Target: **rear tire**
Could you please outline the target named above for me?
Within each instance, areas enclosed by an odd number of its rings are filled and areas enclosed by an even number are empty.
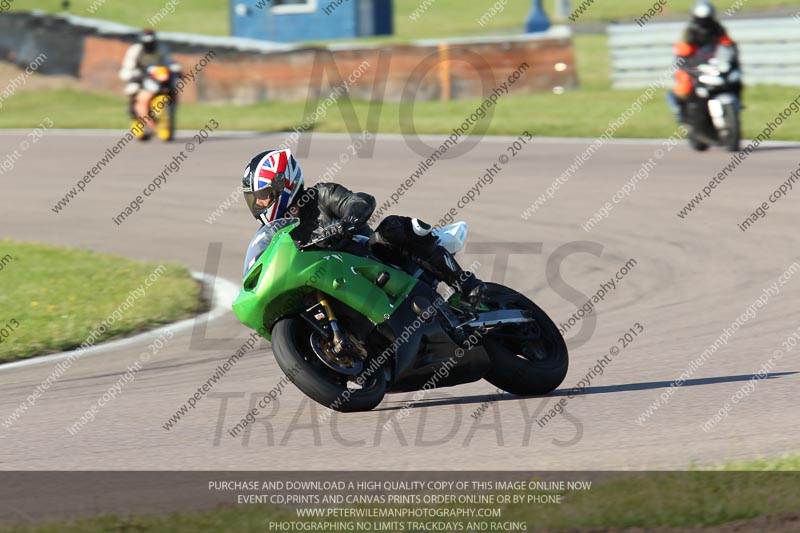
[[[525,343],[528,355],[521,355],[523,346],[504,338],[500,334],[488,333],[483,344],[492,359],[492,368],[485,378],[489,382],[505,391],[519,396],[543,395],[553,391],[563,382],[568,370],[568,350],[565,342],[557,327],[544,311],[525,296],[507,287],[493,283],[487,283],[488,290],[484,301],[489,303],[489,307],[496,308],[491,305],[492,298],[501,297],[508,301],[507,308],[525,309],[535,318],[538,334],[534,340]]]
[[[355,388],[348,385],[348,377],[338,373],[327,367],[319,359],[311,348],[311,336],[313,331],[301,317],[287,317],[277,322],[272,331],[272,345],[274,354],[279,366],[291,381],[304,393],[313,400],[328,408],[341,412],[353,412],[368,411],[379,405],[385,394],[387,385],[382,368],[367,377],[362,388]]]
[[[701,152],[708,150],[709,146],[708,144],[698,139],[695,134],[689,133],[688,137],[688,141],[691,148],[696,151]]]
[[[130,130],[133,134],[136,139],[142,141],[146,140],[146,126],[140,127],[140,121],[136,118],[132,123]]]

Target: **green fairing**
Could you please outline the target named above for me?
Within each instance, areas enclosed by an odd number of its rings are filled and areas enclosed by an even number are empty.
[[[271,340],[270,330],[280,317],[303,311],[304,296],[313,289],[318,289],[359,312],[376,324],[389,318],[414,287],[417,279],[403,272],[369,259],[337,251],[299,251],[289,234],[297,225],[292,225],[278,231],[265,251],[245,275],[242,289],[233,303],[233,312],[242,323],[257,331],[266,339]],[[373,282],[382,271],[390,272],[390,281],[382,289]]]

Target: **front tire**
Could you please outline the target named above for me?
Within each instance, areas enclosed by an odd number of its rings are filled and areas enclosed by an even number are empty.
[[[173,101],[168,106],[167,118],[168,120],[167,134],[164,140],[169,142],[174,140],[175,134],[175,123],[176,105]]]
[[[174,105],[167,96],[159,95],[152,100],[151,107],[151,113],[156,124],[157,136],[163,141],[169,142],[174,138],[174,127],[173,123],[174,113]]]
[[[489,332],[484,341],[484,347],[492,359],[492,368],[485,378],[488,382],[505,391],[519,396],[543,395],[553,391],[563,382],[568,370],[568,350],[565,342],[557,327],[545,312],[525,296],[507,287],[493,283],[487,283],[488,289],[485,300],[491,308],[522,309],[530,313],[535,320],[535,325],[504,327],[497,331]],[[523,342],[518,339],[528,337]]]
[[[300,390],[313,400],[328,408],[341,412],[353,412],[368,411],[380,404],[386,392],[386,379],[381,368],[365,378],[361,389],[351,383],[352,378],[338,373],[324,365],[312,349],[311,338],[313,331],[302,318],[294,316],[282,319],[276,323],[272,331],[272,345],[276,360],[281,369]]]
[[[740,150],[741,138],[741,132],[740,117],[735,105],[731,104],[725,105],[725,111],[726,121],[729,125],[727,134],[724,145],[729,152],[737,152]]]

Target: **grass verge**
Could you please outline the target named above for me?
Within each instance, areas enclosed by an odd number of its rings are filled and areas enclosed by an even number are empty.
[[[97,336],[93,344],[97,344],[191,316],[205,307],[200,298],[201,287],[189,274],[185,267],[177,264],[143,263],[94,252],[54,247],[40,244],[0,241],[0,309],[5,311],[0,326],[9,334],[0,340],[0,361],[5,362],[79,347],[106,321],[108,328]],[[0,328],[0,337],[6,335]]]
[[[403,40],[520,31],[531,6],[531,1],[509,1],[499,4],[502,9],[482,25],[478,22],[495,2],[465,2],[461,0],[403,0],[394,2],[395,35],[389,40]],[[156,30],[225,35],[230,33],[229,3],[219,0],[182,0],[174,3],[174,13],[169,14],[159,21]],[[166,0],[139,0],[135,2],[124,2],[104,0],[71,0],[70,13],[78,16],[99,18],[137,27],[147,27],[149,19],[165,8]],[[577,17],[576,22],[631,21],[643,15],[654,3],[637,0],[617,0],[613,2],[593,2]],[[53,13],[61,12],[62,0],[30,0],[10,7],[17,11],[37,9]],[[740,17],[750,10],[796,5],[796,0],[748,0],[742,4]],[[688,14],[695,0],[670,0],[664,10],[664,14]],[[736,5],[738,0],[721,0],[715,3],[724,22],[725,10]],[[572,10],[577,9],[583,0],[572,0]],[[553,13],[552,2],[545,2],[548,13]],[[321,6],[327,6],[331,0],[319,0]],[[555,20],[555,22],[570,22],[567,20]]]
[[[586,89],[560,95],[542,94],[503,97],[495,108],[487,129],[489,135],[518,135],[525,131],[537,136],[562,137],[597,137],[642,95],[641,90]],[[46,116],[52,120],[56,128],[119,128],[121,134],[129,126],[124,99],[104,94],[82,93],[70,90],[21,93],[7,104],[0,116],[0,128],[36,128]],[[182,105],[178,110],[177,125],[180,129],[200,129],[213,117],[223,130],[251,130],[267,132],[290,131],[304,122],[306,104],[302,102],[265,102],[256,105],[238,106],[195,104]],[[400,104],[353,101],[358,124],[345,120],[338,106],[330,108],[326,116],[313,125],[313,131],[338,133],[364,131],[372,104],[380,107],[378,131],[384,133],[408,133],[401,128],[399,116],[412,111]],[[747,108],[742,114],[744,138],[753,138],[782,110],[800,94],[800,89],[774,86],[760,86],[747,89],[745,100]],[[446,102],[417,102],[413,109],[415,132],[422,134],[448,134],[462,123],[482,102],[477,99]],[[641,111],[635,114],[616,131],[615,138],[668,138],[677,128],[664,100],[662,90],[651,99],[644,102]],[[772,140],[797,140],[800,136],[800,120],[786,121],[772,136]]]
[[[531,531],[552,531],[591,528],[632,528],[714,526],[740,520],[749,520],[769,514],[796,512],[800,501],[800,485],[797,481],[800,467],[800,456],[791,455],[779,459],[734,463],[707,471],[632,473],[604,481],[594,482],[590,490],[563,492],[563,503],[555,505],[513,504],[497,505],[502,511],[502,522],[527,522]],[[108,515],[86,520],[47,524],[35,527],[13,529],[15,533],[88,532],[127,531],[167,533],[265,531],[269,521],[298,521],[297,515],[288,508],[272,506],[242,506],[205,512],[164,516],[121,517]],[[334,531],[322,527],[308,531]],[[349,523],[349,519],[337,518],[337,522]],[[404,528],[406,532],[418,531],[413,528]],[[303,519],[305,524],[314,519]]]
[[[523,130],[538,136],[597,137],[644,93],[643,89],[613,90],[609,79],[611,70],[607,36],[600,34],[581,34],[574,37],[577,66],[580,79],[580,89],[559,95],[547,93],[502,97],[495,109],[486,132],[491,135],[519,135]],[[21,92],[6,101],[0,119],[0,128],[35,128],[47,116],[57,128],[128,128],[127,101],[121,96],[105,93],[89,93],[66,89]],[[182,129],[200,129],[213,117],[226,130],[290,131],[316,110],[317,102],[267,102],[242,106],[201,104],[183,104],[178,111],[177,125]],[[341,98],[313,127],[314,132],[362,132],[366,127],[366,118],[375,106],[380,106],[378,132],[402,133],[399,117],[413,111],[404,104],[352,101],[359,123],[349,123],[343,118]],[[782,110],[800,94],[799,88],[775,86],[747,87],[744,98],[747,107],[742,116],[744,138],[753,138]],[[423,134],[448,133],[463,122],[482,103],[478,98],[448,102],[428,101],[414,102],[413,113],[416,132]],[[662,95],[671,87],[666,87],[643,104],[641,112],[635,114],[614,133],[617,138],[663,138],[671,136],[677,127]],[[771,137],[776,140],[797,140],[800,136],[800,120],[785,122]]]
[[[111,21],[139,28],[150,27],[148,20],[154,17],[164,8],[166,15],[157,22],[155,29],[159,31],[182,32],[199,34],[226,35],[230,34],[229,11],[229,2],[218,0],[152,0],[137,0],[133,3],[116,0],[70,0],[69,14],[84,17]],[[25,2],[17,1],[11,6],[11,11],[24,11],[39,10],[49,13],[63,13],[62,0],[26,0]],[[174,13],[168,12],[167,3],[174,5]]]

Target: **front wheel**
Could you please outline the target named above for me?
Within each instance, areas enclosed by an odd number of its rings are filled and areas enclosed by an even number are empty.
[[[737,152],[740,150],[741,134],[740,115],[735,104],[726,104],[724,110],[725,118],[728,125],[728,130],[724,141],[724,145],[727,150],[731,152]]]
[[[544,311],[525,296],[507,287],[487,282],[488,290],[484,301],[490,309],[521,309],[528,312],[535,321],[526,324],[502,326],[493,330],[485,336],[484,346],[492,361],[492,368],[484,378],[494,385],[507,392],[521,396],[546,394],[554,390],[563,382],[568,370],[568,350],[565,342],[557,327]]]
[[[159,138],[164,141],[171,141],[174,137],[174,104],[168,96],[160,95],[155,97],[151,103],[151,116],[153,116],[157,126],[157,134]]]
[[[369,374],[365,372],[360,376],[350,376],[337,372],[322,362],[315,349],[319,349],[318,335],[302,318],[294,316],[282,319],[276,323],[272,331],[272,347],[278,365],[294,384],[310,398],[328,408],[342,412],[368,411],[379,405],[385,394],[387,385],[383,370],[379,369]]]

